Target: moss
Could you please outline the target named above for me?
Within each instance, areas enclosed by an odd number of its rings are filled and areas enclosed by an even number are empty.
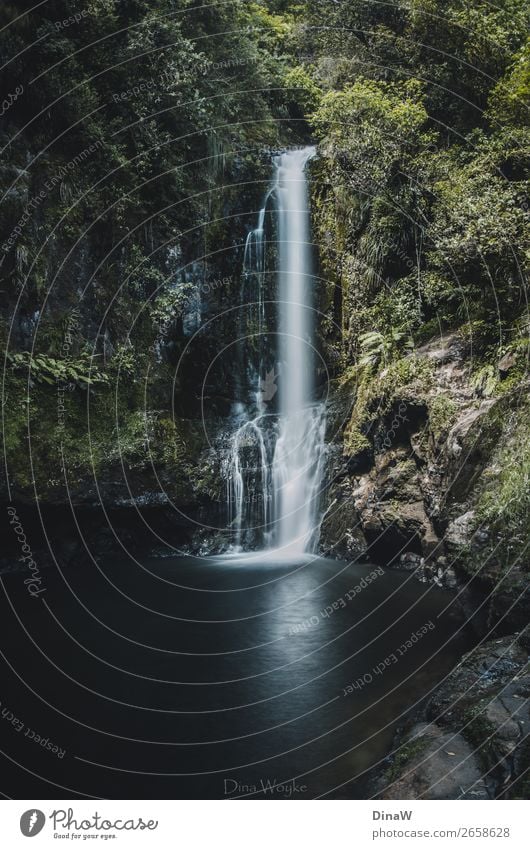
[[[15,374],[8,372],[5,386],[4,439],[10,482],[16,492],[30,494],[34,486],[40,498],[53,500],[63,492],[65,473],[70,486],[76,486],[95,477],[102,480],[111,468],[123,462],[127,470],[150,471],[151,467],[169,472],[176,488],[184,486],[189,488],[196,473],[202,444],[191,423],[172,419],[168,410],[142,410],[137,395],[141,389],[131,380],[117,392],[114,387],[100,386],[87,391],[77,387],[58,395],[59,385],[34,384],[28,397],[27,380]]]
[[[356,428],[348,426],[344,436],[344,453],[348,456],[353,457],[370,447],[370,440]]]
[[[392,764],[385,773],[384,778],[385,784],[390,783],[398,779],[406,766],[411,760],[422,753],[428,747],[428,740],[420,738],[402,746],[398,752],[394,755]]]
[[[503,406],[504,420],[504,428],[486,474],[483,478],[482,487],[476,507],[478,522],[490,525],[493,530],[505,537],[509,543],[512,558],[517,550],[522,549],[530,536],[530,435],[528,431],[528,423],[530,416],[530,406],[527,402],[519,408],[507,413]]]
[[[474,488],[470,504],[475,511],[474,528],[487,531],[487,539],[479,545],[473,540],[458,551],[458,567],[468,577],[476,575],[490,594],[490,616],[496,619],[509,612],[508,620],[513,628],[524,628],[528,618],[528,602],[524,591],[528,583],[528,559],[526,554],[530,532],[530,439],[528,428],[530,410],[528,402],[515,407],[512,399],[500,399],[480,422],[479,440],[481,453],[488,461]]]
[[[396,401],[405,399],[414,400],[425,398],[432,384],[433,373],[431,363],[423,357],[409,356],[393,361],[385,368],[374,374],[374,370],[368,366],[358,369],[358,379],[356,401],[344,435],[344,450],[347,455],[353,456],[370,445],[367,433],[372,422],[388,413]]]
[[[447,431],[455,420],[458,409],[458,404],[446,394],[439,394],[428,401],[428,409],[430,430],[437,441],[443,433]]]
[[[465,712],[464,717],[463,734],[475,751],[479,758],[485,773],[488,772],[492,765],[498,761],[498,756],[496,756],[494,744],[495,736],[495,727],[486,719],[485,712],[489,703],[490,699],[486,698],[474,704]]]

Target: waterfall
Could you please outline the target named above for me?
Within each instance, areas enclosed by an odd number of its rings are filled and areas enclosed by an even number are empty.
[[[274,158],[274,176],[258,218],[257,227],[249,233],[245,248],[241,298],[249,307],[240,328],[240,369],[244,377],[242,384],[251,387],[233,409],[238,425],[232,439],[227,471],[227,491],[230,527],[233,533],[236,550],[269,549],[291,556],[314,550],[318,541],[320,492],[324,466],[325,407],[316,401],[314,379],[315,372],[313,291],[314,283],[308,193],[305,168],[316,149],[309,147],[284,153]],[[267,313],[266,304],[276,303],[274,320]],[[274,271],[268,272],[269,253],[274,253]],[[273,231],[274,238],[267,242],[266,230]]]

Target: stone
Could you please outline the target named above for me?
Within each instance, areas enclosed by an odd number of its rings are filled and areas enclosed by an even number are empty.
[[[517,355],[513,352],[509,352],[504,355],[498,363],[498,369],[501,377],[505,376],[516,363],[517,361]]]
[[[394,761],[400,765],[390,770],[381,781],[382,788],[378,795],[379,799],[394,800],[414,799],[437,800],[460,799],[488,799],[489,795],[479,760],[472,748],[461,734],[442,731],[437,725],[428,723],[418,723],[413,727],[402,744],[401,757],[399,747]]]
[[[420,567],[423,563],[423,558],[419,555],[413,552],[408,551],[401,554],[400,559],[400,564],[402,568],[412,571]]]
[[[449,525],[445,534],[444,539],[446,545],[462,547],[468,544],[473,534],[476,523],[476,515],[474,510],[470,510],[453,520]]]
[[[513,788],[518,799],[517,785],[524,777],[530,757],[527,729],[530,724],[530,672],[528,664],[528,652],[516,637],[510,636],[493,640],[478,646],[463,657],[462,661],[438,687],[427,705],[422,721],[401,732],[395,741],[392,766],[376,781],[377,798],[385,799],[493,799],[502,797]]]

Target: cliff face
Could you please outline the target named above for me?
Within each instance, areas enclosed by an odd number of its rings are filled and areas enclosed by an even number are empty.
[[[328,3],[322,27],[322,0],[265,4],[88,1],[83,19],[67,26],[72,3],[56,0],[34,6],[15,0],[0,9],[5,89],[1,129],[0,340],[5,352],[2,395],[4,456],[0,481],[0,503],[11,505],[1,568],[21,568],[19,544],[11,526],[21,527],[40,564],[85,562],[112,554],[184,547],[201,553],[223,545],[223,468],[230,407],[237,394],[234,361],[226,357],[206,385],[203,378],[220,350],[235,337],[245,235],[254,223],[269,176],[271,151],[313,133],[320,155],[312,164],[314,240],[321,267],[316,300],[320,315],[321,385],[329,390],[329,486],[321,539],[322,552],[408,569],[421,581],[453,588],[480,642],[402,732],[379,791],[385,798],[519,795],[528,758],[522,701],[529,695],[527,648],[530,499],[528,260],[528,9],[523,0],[494,5],[442,0],[411,4]]]
[[[495,394],[487,394],[474,384],[468,345],[462,333],[445,334],[417,348],[412,354],[381,367],[348,375],[336,392],[342,396],[342,414],[344,418],[331,469],[330,507],[322,527],[322,544],[327,550],[346,555],[366,554],[373,560],[415,570],[419,578],[450,587],[469,582],[489,597],[486,620],[506,632],[524,627],[528,611],[526,546],[529,532],[528,499],[528,384],[526,378],[510,378],[510,368],[502,364]],[[345,407],[344,395],[351,398],[349,409]]]

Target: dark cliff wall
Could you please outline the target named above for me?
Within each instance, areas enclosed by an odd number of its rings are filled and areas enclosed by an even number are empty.
[[[292,22],[240,1],[205,5],[193,2],[97,0],[83,3],[52,0],[33,9],[22,1],[4,4],[1,13],[2,89],[6,94],[1,125],[0,284],[2,291],[0,339],[7,355],[3,363],[4,462],[0,498],[23,505],[27,514],[35,506],[93,508],[101,502],[110,511],[134,504],[147,508],[174,502],[177,525],[179,508],[196,515],[219,488],[218,459],[209,447],[202,421],[201,393],[205,372],[226,339],[234,337],[234,315],[226,308],[238,301],[245,234],[252,224],[267,182],[271,151],[297,134],[282,85],[289,63],[284,51]],[[218,429],[230,399],[232,370],[228,358],[206,408],[210,435]],[[210,320],[207,333],[193,334]]]

